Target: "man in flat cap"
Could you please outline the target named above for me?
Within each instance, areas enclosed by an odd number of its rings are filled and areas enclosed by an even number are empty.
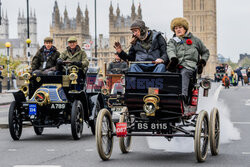
[[[77,38],[73,36],[72,36],[68,38],[68,46],[65,51],[61,53],[60,57],[57,61],[58,66],[59,66],[63,65],[63,61],[70,61],[71,63],[71,65],[75,65],[77,66],[85,72],[86,71],[89,64],[85,51],[81,49],[79,45],[77,43]]]
[[[131,42],[131,46],[128,54],[123,51],[121,46],[119,42],[115,42],[114,48],[115,48],[120,58],[124,60],[125,61],[136,61],[141,62],[143,63],[138,64],[132,64],[129,71],[134,72],[165,72],[165,64],[168,60],[168,57],[166,51],[166,42],[161,33],[153,30],[149,30],[149,28],[145,26],[145,22],[141,20],[136,20],[131,26],[130,28],[133,34],[133,37]],[[147,64],[142,62],[147,61],[152,62],[151,64]]]
[[[53,39],[50,37],[46,37],[44,40],[44,44],[38,51],[34,57],[33,57],[31,66],[32,70],[32,72],[38,75],[53,75],[56,69],[56,64],[58,57],[59,59],[60,54],[55,46],[53,46]]]

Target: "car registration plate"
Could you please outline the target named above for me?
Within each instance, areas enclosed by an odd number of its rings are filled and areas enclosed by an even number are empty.
[[[37,105],[35,104],[29,104],[29,115],[36,115],[37,111]]]
[[[156,123],[152,122],[135,122],[135,129],[138,130],[145,131],[160,130],[167,130],[167,123],[160,122]]]

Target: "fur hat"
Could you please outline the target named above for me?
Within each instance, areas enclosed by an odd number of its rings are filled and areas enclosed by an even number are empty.
[[[141,29],[145,29],[148,27],[145,26],[145,22],[141,20],[136,20],[131,24],[130,29],[130,30],[135,29],[137,28],[143,30]]]
[[[174,18],[171,23],[171,29],[174,33],[174,28],[177,26],[183,26],[186,31],[188,31],[189,27],[189,23],[188,23],[187,19],[186,19],[182,17],[177,17],[179,18]]]

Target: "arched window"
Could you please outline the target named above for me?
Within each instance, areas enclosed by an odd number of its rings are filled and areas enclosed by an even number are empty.
[[[125,39],[126,38],[122,36],[121,38],[120,36],[120,42],[123,47],[125,46],[125,41],[126,43]]]

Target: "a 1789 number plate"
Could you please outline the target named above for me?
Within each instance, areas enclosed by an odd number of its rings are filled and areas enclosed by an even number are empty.
[[[147,131],[160,130],[167,130],[167,123],[163,123],[163,122],[161,123],[157,122],[159,123],[149,122],[135,122],[135,130],[143,131]]]

